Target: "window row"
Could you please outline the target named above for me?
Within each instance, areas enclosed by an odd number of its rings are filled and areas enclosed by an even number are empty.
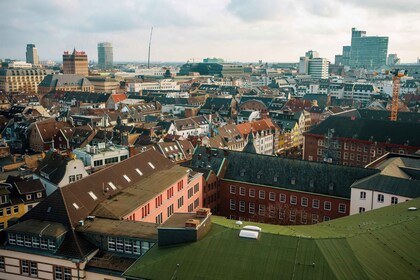
[[[153,245],[154,243],[149,242],[145,241],[135,240],[118,237],[108,237],[108,251],[123,253],[138,255],[142,255],[146,253]]]
[[[19,206],[13,206],[13,209],[12,207],[8,207],[1,209],[0,210],[0,217],[4,216],[5,213],[6,215],[7,216],[12,215],[12,213],[13,211],[13,214],[17,214],[19,211]]]
[[[384,194],[377,194],[377,202],[380,203],[384,203],[385,199],[385,198]],[[360,200],[366,200],[366,197],[367,195],[365,191],[361,191],[360,194]],[[398,197],[392,196],[391,199],[391,204],[398,204]]]
[[[35,236],[25,235],[17,233],[8,233],[8,243],[12,245],[23,246],[21,247],[39,248],[45,250],[49,250],[53,251],[56,250],[56,240],[52,239],[42,238]]]

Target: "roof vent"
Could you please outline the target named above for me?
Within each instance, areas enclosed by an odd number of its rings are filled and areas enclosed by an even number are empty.
[[[79,223],[80,226],[84,226],[84,220],[80,220]]]

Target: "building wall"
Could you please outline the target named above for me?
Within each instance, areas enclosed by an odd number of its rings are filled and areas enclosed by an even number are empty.
[[[2,272],[0,269],[0,279],[14,279],[18,280],[29,279],[54,279],[54,271],[56,266],[71,269],[72,280],[81,279],[88,279],[84,270],[85,263],[81,263],[78,270],[76,263],[75,263],[70,260],[61,259],[34,254],[22,252],[0,249],[0,256],[4,257],[5,261],[5,268]],[[22,275],[21,268],[21,260],[26,260],[35,262],[37,265],[37,276],[31,277]]]
[[[0,90],[7,92],[14,92],[37,93],[38,91],[38,85],[44,78],[47,74],[47,70],[31,69],[18,69],[14,70],[10,69],[11,70],[5,70],[0,72]]]
[[[200,172],[189,182],[187,173],[182,179],[177,181],[146,203],[142,204],[134,211],[122,218],[124,219],[161,224],[166,221],[173,213],[178,212],[185,213],[190,212],[194,212],[202,207],[202,197],[203,177]],[[192,196],[189,197],[188,191],[192,188]],[[195,185],[198,185],[198,189],[193,190]],[[179,204],[179,200],[183,200],[183,204]],[[172,192],[172,197],[168,194]]]
[[[208,208],[210,208],[212,213],[218,216],[220,200],[219,187],[219,182],[217,177],[215,173],[211,171],[211,172],[208,176],[207,180],[204,181],[203,190],[203,207]]]
[[[338,138],[337,141],[337,147],[334,148],[336,155],[335,159],[333,162],[344,165],[364,167],[364,166],[385,154],[389,152],[404,154],[411,154],[416,152],[420,147],[416,147],[379,142],[365,141],[356,139]],[[305,134],[305,146],[303,158],[305,160],[322,162],[324,157],[325,143],[325,136],[321,135]]]
[[[351,188],[351,196],[350,215],[358,214],[359,213],[368,211],[392,205],[392,199],[397,199],[397,203],[407,202],[405,201],[411,200],[411,198],[380,192],[372,190],[361,189],[355,188]],[[383,196],[383,202],[379,199],[379,195]]]
[[[238,182],[222,179],[220,182],[220,215],[233,219],[255,221],[274,224],[314,224],[321,221],[343,217],[349,215],[350,201],[349,199],[316,194],[312,193],[297,192],[292,190],[282,189],[248,183]],[[330,202],[331,206],[329,210],[324,209],[324,202]],[[313,207],[313,200],[319,200],[319,208]],[[302,206],[302,198],[307,198],[307,206]],[[339,204],[344,205],[344,212],[339,211]],[[255,209],[254,213],[249,209],[253,202]],[[250,190],[255,190],[255,197],[250,196]],[[260,198],[259,193],[260,191],[264,192],[264,198]],[[280,201],[281,195],[285,195],[285,202]],[[296,205],[291,200],[293,195],[296,197]],[[260,213],[259,210],[260,205],[266,210]],[[235,186],[235,192],[231,193],[231,186]],[[231,200],[235,201],[235,207],[231,207]],[[241,202],[245,205],[245,209],[240,209]],[[241,194],[241,188],[245,189],[244,195]],[[293,219],[293,213],[295,213],[295,219]]]
[[[24,203],[18,203],[20,204],[16,204],[5,206],[0,206],[0,210],[1,208],[0,214],[3,213],[0,216],[0,229],[9,227],[8,226],[8,220],[9,220],[13,218],[20,218],[25,212],[25,207]],[[6,214],[9,212],[11,214]]]

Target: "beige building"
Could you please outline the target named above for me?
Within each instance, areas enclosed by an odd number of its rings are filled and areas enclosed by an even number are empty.
[[[45,77],[46,75],[51,73],[53,71],[47,70],[30,68],[32,69],[0,69],[0,91],[7,92],[18,92],[33,93],[37,93],[38,89],[38,86]]]
[[[110,93],[113,91],[117,90],[120,86],[120,82],[117,80],[109,77],[93,76],[89,76],[91,77],[87,77],[87,78],[94,87],[94,92],[99,93],[104,93],[102,92]]]
[[[72,91],[94,92],[94,87],[89,80],[82,75],[70,74],[48,74],[41,82],[38,87],[38,94],[46,94],[50,92],[65,91],[65,92]]]
[[[81,51],[76,51],[74,48],[73,53],[66,51],[65,51],[63,55],[63,73],[66,74],[78,74],[86,76],[88,75],[88,60],[87,55],[85,52]]]

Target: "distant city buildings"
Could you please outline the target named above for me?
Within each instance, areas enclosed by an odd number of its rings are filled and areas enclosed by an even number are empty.
[[[300,59],[298,69],[299,74],[308,75],[310,75],[312,79],[328,79],[328,75],[329,63],[326,58],[321,58],[319,57],[319,53],[316,51],[311,50],[305,53],[305,57],[300,57]]]
[[[355,28],[352,28],[351,46],[350,53],[350,61],[349,65],[354,68],[358,68],[373,69],[386,65],[386,61],[388,48],[388,37],[378,36],[366,36],[366,31],[360,31]]]
[[[113,63],[113,48],[112,43],[108,42],[101,42],[103,43],[98,43],[98,66],[107,68],[112,67]]]
[[[63,55],[63,73],[66,74],[78,74],[86,76],[88,75],[88,60],[87,55],[85,52],[81,51],[76,51],[75,48],[71,54],[69,51],[65,51]]]
[[[39,69],[35,69],[32,68],[28,69],[0,69],[0,91],[9,92],[16,92],[37,93],[38,88],[38,84],[42,81],[47,74],[51,73],[51,70]]]
[[[36,65],[40,64],[39,63],[39,60],[38,51],[34,44],[27,44],[26,53],[26,62],[29,63]]]
[[[387,65],[390,66],[396,65],[400,63],[400,58],[398,58],[397,54],[389,54],[387,60]]]

